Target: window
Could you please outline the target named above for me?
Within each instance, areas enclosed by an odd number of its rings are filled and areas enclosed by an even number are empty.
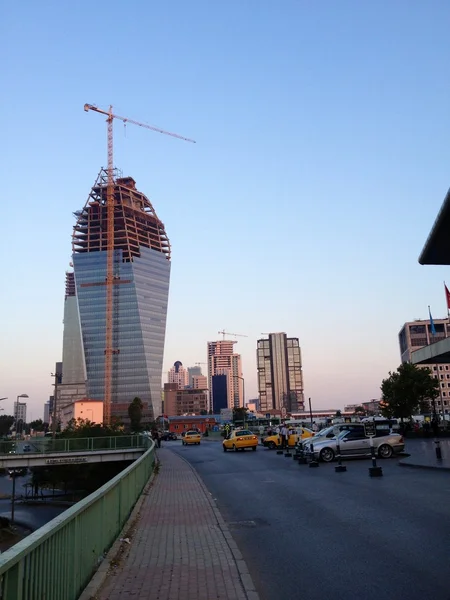
[[[442,392],[442,396],[445,397],[446,396],[446,392]]]
[[[418,334],[425,334],[426,332],[426,330],[425,325],[412,325],[414,326],[410,326],[410,333],[411,335]]]
[[[439,366],[439,370],[442,371],[443,369],[443,367],[441,366]]]
[[[436,371],[437,369],[437,367],[435,366],[433,366],[433,371]]]

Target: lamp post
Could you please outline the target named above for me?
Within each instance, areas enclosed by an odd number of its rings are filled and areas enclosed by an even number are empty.
[[[50,375],[55,378],[54,389],[53,409],[52,426],[52,438],[55,439],[57,430],[57,397],[59,380],[62,376],[61,372],[56,371]]]
[[[29,398],[28,394],[20,394],[22,395],[18,395],[16,401],[16,408],[15,423],[16,433],[16,437],[17,439],[18,429],[18,425],[19,417],[18,419],[19,407],[19,398]]]

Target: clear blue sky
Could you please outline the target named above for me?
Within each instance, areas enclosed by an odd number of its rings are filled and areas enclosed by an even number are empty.
[[[112,103],[116,112],[197,139],[195,146],[131,126],[115,126],[115,162],[152,200],[174,246],[165,363],[165,370],[178,359],[186,365],[206,361],[206,343],[221,329],[248,335],[235,346],[242,354],[247,397],[256,397],[256,341],[261,332],[284,331],[301,339],[306,397],[311,396],[315,407],[339,407],[379,396],[380,380],[399,365],[398,330],[407,319],[426,318],[429,303],[435,319],[446,314],[442,280],[450,279],[449,268],[419,266],[417,259],[450,183],[450,85],[448,76],[450,4],[446,0],[313,1],[299,0],[208,0],[32,2],[4,4],[0,19],[2,144],[0,148],[2,170],[0,255],[2,276],[1,310],[0,395],[10,397],[4,405],[9,413],[15,395],[28,392],[32,417],[42,416],[42,406],[51,391],[50,373],[61,356],[64,276],[71,254],[72,211],[81,208],[106,155],[106,129],[101,116],[83,111],[85,101],[104,107]]]

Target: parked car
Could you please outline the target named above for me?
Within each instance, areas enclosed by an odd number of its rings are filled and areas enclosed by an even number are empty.
[[[296,445],[299,439],[307,439],[312,438],[314,434],[311,430],[304,427],[298,427],[295,431],[288,436],[288,446],[292,448]],[[270,449],[274,449],[281,446],[281,437],[278,433],[267,437],[263,439],[263,445]]]
[[[195,444],[200,444],[201,442],[201,434],[197,431],[187,431],[184,436],[182,440],[182,445]]]
[[[229,437],[223,440],[223,451],[231,450],[236,451],[240,450],[244,451],[246,448],[250,448],[255,452],[258,444],[258,437],[249,430],[234,430],[230,433]]]
[[[25,444],[23,448],[23,452],[25,452],[26,453],[31,452],[31,446],[29,444]]]
[[[337,454],[337,443],[339,440],[340,453],[343,458],[354,457],[369,457],[371,454],[370,438],[366,437],[364,427],[360,427],[349,430],[340,432],[337,438],[326,438],[313,444],[315,458],[325,462],[332,462],[335,458]],[[373,442],[376,454],[381,458],[388,458],[403,451],[404,449],[404,437],[398,434],[390,433],[384,436],[383,431],[377,431],[377,436],[373,438]]]
[[[174,433],[168,431],[164,431],[161,437],[162,440],[165,441],[176,441],[177,439],[177,435]]]
[[[335,424],[323,429],[316,433],[314,435],[312,438],[302,439],[302,446],[307,447],[311,442],[314,443],[321,441],[324,439],[331,439],[335,437],[343,431],[348,431],[357,428],[361,429],[361,423],[343,423],[339,424]]]

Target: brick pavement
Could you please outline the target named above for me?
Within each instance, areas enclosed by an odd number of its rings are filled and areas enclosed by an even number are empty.
[[[118,565],[110,568],[105,583],[94,597],[99,600],[219,600],[259,600],[241,555],[226,525],[203,483],[189,464],[170,450],[163,448],[158,451],[160,469],[141,507],[130,545],[122,543],[124,550]]]

